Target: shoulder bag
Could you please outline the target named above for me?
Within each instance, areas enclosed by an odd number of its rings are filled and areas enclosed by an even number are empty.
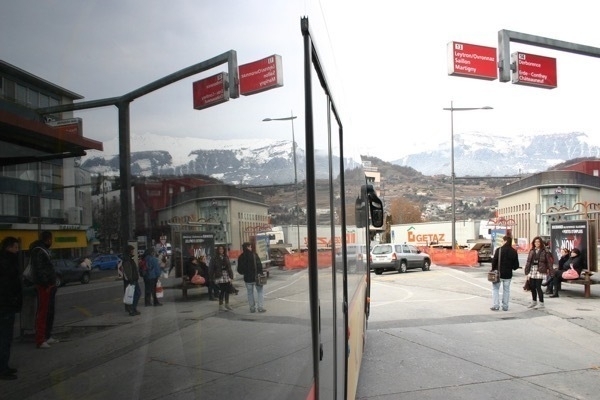
[[[497,269],[495,270],[489,271],[488,274],[487,278],[489,282],[496,283],[500,282],[500,275],[499,271],[501,262],[501,248],[498,248],[498,262]]]
[[[259,274],[257,273],[256,276],[255,280],[255,284],[258,286],[262,286],[266,285],[267,281],[267,277],[266,274],[263,273]],[[255,271],[257,272],[257,267],[256,257],[254,257],[254,261]]]

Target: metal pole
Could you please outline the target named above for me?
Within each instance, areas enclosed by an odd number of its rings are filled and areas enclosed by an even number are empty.
[[[451,179],[452,201],[452,214],[451,231],[452,249],[455,249],[456,241],[456,216],[455,193],[455,174],[454,151],[454,139],[453,118],[453,114],[454,110],[453,105],[453,101],[451,101],[450,109],[451,121]]]
[[[296,153],[296,147],[294,127],[294,117],[292,109],[290,118],[292,127],[293,151],[294,175],[295,198],[296,202],[296,210],[295,215],[296,213],[297,235],[297,250],[299,254],[301,250],[300,247],[300,239],[299,216],[299,211],[298,188],[297,166]]]
[[[454,150],[454,132],[453,115],[454,111],[462,111],[485,110],[491,110],[494,108],[489,106],[479,107],[461,107],[453,108],[453,101],[451,101],[450,108],[442,108],[446,111],[450,111],[451,119],[451,168],[452,204],[452,219],[451,223],[452,231],[452,249],[456,248],[456,207],[455,200],[456,202],[455,183],[456,177],[455,173]]]

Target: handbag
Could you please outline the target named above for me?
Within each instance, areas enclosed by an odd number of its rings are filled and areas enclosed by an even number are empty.
[[[160,280],[157,280],[157,281],[155,289],[156,297],[159,298],[163,298],[164,296],[164,290],[162,284]]]
[[[496,283],[500,282],[500,277],[499,270],[501,262],[501,250],[499,247],[497,251],[498,253],[498,262],[497,267],[499,267],[495,270],[489,271],[488,274],[487,278],[489,282]]]
[[[135,290],[135,285],[130,284],[126,287],[125,292],[123,298],[123,303],[127,305],[132,305],[133,303],[134,296]]]
[[[489,282],[496,283],[500,282],[500,278],[498,270],[492,270],[494,271],[489,271],[488,274],[487,278]]]
[[[25,269],[23,273],[23,278],[28,282],[33,283],[34,280],[33,275],[33,269],[30,261]]]
[[[206,281],[204,277],[200,276],[196,270],[196,274],[191,278],[191,283],[197,285],[201,285],[205,284]]]
[[[566,280],[571,280],[578,279],[579,277],[577,270],[576,270],[571,266],[569,270],[564,271],[562,275],[562,278]]]
[[[529,278],[527,278],[524,284],[523,289],[525,291],[531,291],[530,283]]]
[[[264,286],[267,282],[267,276],[264,274],[258,274],[256,277],[256,281],[255,281],[257,286]]]

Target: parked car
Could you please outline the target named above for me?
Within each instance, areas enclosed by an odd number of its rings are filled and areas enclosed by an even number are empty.
[[[90,270],[77,264],[76,262],[71,259],[53,259],[52,262],[56,275],[56,287],[63,286],[67,283],[72,282],[80,282],[83,284],[89,283],[90,279]]]
[[[107,270],[117,269],[122,262],[121,258],[116,255],[103,255],[96,258],[92,263],[91,267],[92,269]]]
[[[395,270],[399,273],[405,272],[409,269],[415,269],[419,268],[425,271],[430,270],[431,260],[427,254],[423,253],[413,245],[403,244],[376,244],[371,251],[371,267],[377,275],[381,275],[384,271]]]
[[[480,263],[487,262],[491,262],[493,257],[491,243],[475,243],[471,249],[472,250],[474,250],[478,252],[478,262]]]

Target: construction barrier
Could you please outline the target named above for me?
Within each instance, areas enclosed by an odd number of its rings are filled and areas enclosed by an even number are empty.
[[[303,269],[308,267],[308,252],[301,252],[303,253],[286,254],[284,257],[284,269],[288,270],[295,269]],[[327,251],[328,252],[318,252],[317,257],[317,264],[318,268],[328,268],[332,266],[332,257],[331,252]]]
[[[479,266],[478,257],[478,252],[474,250],[456,249],[455,250],[449,249],[426,248],[426,252],[430,257],[433,264],[441,266],[468,266],[470,267]]]

